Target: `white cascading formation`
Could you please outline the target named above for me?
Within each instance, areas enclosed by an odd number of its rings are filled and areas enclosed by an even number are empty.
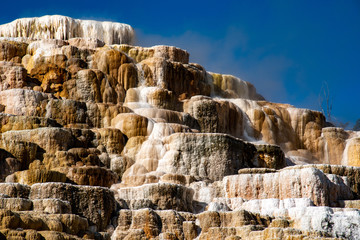
[[[86,20],[74,19],[69,17],[57,15],[48,15],[43,17],[33,18],[24,18],[15,20],[7,24],[0,25],[0,37],[11,38],[49,39],[56,39],[67,40],[71,38],[81,37],[82,38],[93,38],[101,40],[108,44],[133,44],[135,37],[134,30],[130,25],[121,23],[107,21],[103,22],[91,20]]]

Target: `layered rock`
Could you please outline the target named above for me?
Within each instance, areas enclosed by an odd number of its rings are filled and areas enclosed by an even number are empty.
[[[1,41],[0,46],[1,51],[0,54],[0,61],[6,61],[10,62],[21,63],[22,56],[23,57],[26,53],[26,51],[28,44],[24,42],[9,41],[3,40],[5,41]]]
[[[227,101],[214,101],[213,99],[199,96],[195,96],[189,100],[184,103],[184,112],[188,113],[196,119],[201,131],[211,133],[227,133],[232,135],[236,137],[244,137],[244,118],[243,113],[238,107],[231,103]]]
[[[34,184],[31,188],[30,199],[41,199],[54,198],[69,202],[73,213],[77,214],[88,219],[90,225],[96,226],[98,230],[104,230],[109,224],[113,213],[115,209],[115,201],[113,193],[109,189],[98,187],[82,186],[78,186],[70,184],[58,183],[44,183],[42,184]]]
[[[117,198],[126,200],[129,207],[132,209],[144,208],[149,207],[155,209],[161,210],[172,209],[180,211],[192,212],[192,197],[193,193],[192,190],[184,186],[176,184],[164,183],[157,183],[155,184],[147,184],[139,187],[133,188],[119,188],[117,191]]]
[[[248,144],[240,140],[224,134],[211,134],[207,133],[203,134],[185,133],[174,133],[165,139],[164,141],[168,150],[164,157],[159,161],[159,165],[156,171],[161,171],[165,172],[196,176],[202,178],[214,180],[221,180],[224,176],[234,174],[241,168],[252,166],[252,160],[256,153],[256,149],[252,144]]]
[[[215,96],[218,96],[226,98],[241,98],[255,100],[265,100],[261,95],[256,92],[256,88],[250,83],[242,80],[234,76],[230,75],[211,73],[211,75],[213,83],[213,88],[214,88],[213,92]]]
[[[257,148],[257,154],[256,159],[253,164],[257,167],[265,168],[278,169],[284,168],[286,165],[285,157],[283,152],[280,147],[279,147],[275,145],[259,144],[255,144],[256,150]]]
[[[0,183],[0,238],[33,239],[306,239],[359,239],[359,214],[360,174],[359,165],[360,133],[330,126],[321,112],[265,101],[252,84],[234,76],[208,72],[198,64],[189,62],[189,52],[170,46],[141,47],[132,45],[134,33],[130,26],[118,23],[77,20],[60,16],[46,16],[40,18],[20,19],[0,27],[0,165],[0,180],[7,183]]]
[[[335,175],[325,175],[322,171],[315,168],[300,168],[290,167],[274,173],[254,174],[241,174],[232,176],[228,176],[224,178],[225,195],[227,198],[240,197],[244,199],[269,199],[274,198],[278,199],[297,198],[310,198],[316,206],[337,206],[337,201],[343,198],[352,199],[353,195],[348,179]]]
[[[189,53],[186,51],[182,49],[172,46],[164,46],[162,45],[145,48],[137,46],[124,45],[120,45],[119,47],[118,45],[119,50],[125,52],[132,58],[137,62],[141,62],[146,59],[154,57],[163,58],[170,61],[179,62],[184,64],[188,64],[189,62]]]

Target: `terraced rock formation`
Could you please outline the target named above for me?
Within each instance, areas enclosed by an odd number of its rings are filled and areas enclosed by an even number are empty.
[[[360,239],[360,133],[333,127],[320,112],[266,101],[250,83],[233,76],[209,72],[199,64],[189,62],[189,52],[169,45],[146,48],[132,45],[134,33],[128,24],[77,20],[61,16],[46,16],[40,18],[20,19],[0,27],[0,238],[9,239],[265,239]]]

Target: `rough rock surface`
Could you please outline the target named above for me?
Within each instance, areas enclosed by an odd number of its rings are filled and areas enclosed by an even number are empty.
[[[185,50],[170,46],[141,47],[133,45],[134,33],[132,28],[127,24],[70,19],[62,16],[46,16],[38,18],[19,19],[0,27],[0,239],[242,239],[360,239],[360,133],[331,126],[320,112],[267,101],[257,92],[255,86],[234,76],[209,72],[197,63],[189,63],[189,53]]]
[[[173,209],[179,211],[183,211],[192,212],[192,202],[193,190],[184,186],[176,184],[164,183],[156,183],[152,184],[147,184],[139,187],[133,188],[132,187],[126,188],[121,188],[117,190],[117,199],[123,199],[128,202],[129,202],[130,207],[133,200],[138,202],[146,199],[150,200],[150,205],[155,209],[164,210],[169,209]]]
[[[239,169],[252,166],[252,160],[256,153],[256,149],[252,144],[248,144],[240,140],[224,134],[194,133],[175,133],[164,139],[165,146],[168,146],[168,150],[164,156],[159,162],[157,170],[170,173],[176,173],[214,180],[221,180],[224,176],[229,175],[236,174]]]
[[[86,186],[82,186],[60,183],[44,183],[42,184],[38,183],[31,186],[30,199],[41,199],[54,198],[70,202],[71,208],[74,213],[87,218],[90,225],[95,225],[100,230],[105,229],[109,223],[112,215],[115,209],[115,201],[113,192],[106,188]]]
[[[336,175],[327,175],[317,168],[306,168],[300,169],[296,167],[288,167],[274,173],[254,174],[242,174],[224,177],[223,183],[225,190],[225,196],[228,198],[240,197],[247,200],[256,199],[269,199],[274,198],[278,199],[299,198],[310,198],[316,206],[336,206],[337,200],[340,200],[341,198],[352,199],[353,195],[350,184],[349,184],[347,179]]]

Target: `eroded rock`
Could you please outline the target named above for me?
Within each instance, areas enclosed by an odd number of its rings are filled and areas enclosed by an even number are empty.
[[[99,231],[106,228],[110,222],[112,214],[115,209],[115,201],[113,193],[108,188],[85,186],[79,186],[63,183],[38,183],[31,186],[30,199],[39,199],[56,198],[61,200],[70,202],[71,206],[72,212],[88,219],[90,226],[95,225]]]
[[[192,202],[193,190],[184,186],[176,184],[162,183],[157,183],[153,184],[148,184],[134,188],[129,187],[121,188],[117,189],[117,198],[126,200],[127,201],[138,199],[136,200],[148,199],[150,200],[155,209],[161,210],[172,209],[179,211],[187,211],[192,212]],[[143,207],[148,207],[147,205]]]
[[[224,134],[217,134],[203,133],[199,134],[189,133],[176,133],[171,135],[164,140],[165,145],[168,150],[163,158],[159,161],[159,165],[157,171],[197,176],[203,178],[207,178],[213,180],[219,180],[228,175],[236,174],[239,169],[252,166],[252,161],[255,156],[256,148],[251,144],[246,143],[240,140]]]
[[[258,92],[252,84],[230,75],[207,72],[201,65],[189,62],[189,52],[172,46],[157,46],[146,48],[130,45],[133,39],[133,30],[130,26],[118,23],[77,20],[61,16],[47,16],[38,18],[20,19],[0,27],[0,175],[0,180],[19,183],[0,183],[0,238],[9,239],[229,239],[359,239],[359,176],[359,132],[349,131],[331,126],[322,113],[285,104],[267,102]]]

